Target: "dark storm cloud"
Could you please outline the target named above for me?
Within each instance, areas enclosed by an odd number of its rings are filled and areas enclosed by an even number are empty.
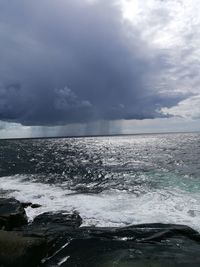
[[[157,53],[142,40],[139,32],[122,19],[122,15],[119,8],[114,1],[99,1],[92,3],[74,0],[65,1],[33,0],[28,1],[22,0],[0,0],[0,120],[17,122],[27,125],[54,125],[77,122],[84,122],[101,119],[138,119],[153,118],[163,116],[159,111],[162,107],[172,107],[182,98],[176,95],[171,96],[161,93],[150,81],[149,77],[158,74],[161,68],[165,70],[166,66],[163,60],[163,56]]]

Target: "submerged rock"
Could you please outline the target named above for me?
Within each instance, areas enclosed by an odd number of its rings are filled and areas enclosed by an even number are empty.
[[[47,243],[45,239],[44,238],[26,237],[24,236],[20,233],[4,231],[0,230],[0,266],[11,267],[28,267],[26,266],[32,267],[36,266],[40,263],[42,258],[46,255],[47,251]]]
[[[12,198],[7,199],[3,198],[0,198],[0,229],[11,230],[16,227],[18,227],[27,224],[27,218],[23,205],[18,201]]]
[[[31,208],[33,208],[33,209],[41,207],[41,205],[39,204],[31,204]]]

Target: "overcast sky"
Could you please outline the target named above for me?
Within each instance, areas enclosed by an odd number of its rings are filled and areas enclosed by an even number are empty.
[[[193,131],[200,130],[200,19],[200,0],[57,0],[0,0],[0,138],[66,135],[77,135],[152,132],[181,131]]]

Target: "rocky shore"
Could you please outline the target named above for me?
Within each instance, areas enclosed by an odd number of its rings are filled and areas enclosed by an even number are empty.
[[[82,223],[82,219],[78,213],[67,213],[65,210],[58,213],[44,213],[35,218],[32,223],[28,223],[25,208],[30,205],[33,208],[38,208],[37,204],[27,203],[22,203],[12,198],[8,199],[0,198],[0,267],[42,267],[59,266],[63,267],[67,266],[72,267],[143,267],[174,267],[181,266],[200,267],[200,234],[196,231],[186,226],[181,225],[161,224],[150,224],[136,225],[120,228],[116,228],[80,227]]]

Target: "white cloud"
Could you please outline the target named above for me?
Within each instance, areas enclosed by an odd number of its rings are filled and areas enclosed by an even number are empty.
[[[152,52],[161,55],[162,62],[156,64],[161,64],[160,71],[155,76],[151,76],[148,81],[152,82],[151,86],[155,87],[157,91],[166,95],[174,95],[179,94],[189,98],[180,102],[177,106],[170,108],[162,108],[163,114],[167,114],[190,118],[199,118],[199,96],[190,96],[192,95],[200,93],[200,87],[199,89],[200,79],[199,71],[200,69],[200,15],[200,0],[142,0],[117,0],[121,5],[124,19],[129,21],[134,28],[138,30],[143,41],[149,45],[147,46],[152,48]],[[155,56],[152,56],[152,60],[154,60]]]
[[[22,126],[21,124],[17,123],[5,122],[0,120],[0,139],[5,138],[17,138],[28,137],[32,137],[32,127],[26,126]]]
[[[162,109],[163,112],[168,114],[186,117],[190,117],[194,118],[199,117],[199,97],[191,96],[200,94],[200,77],[199,73],[200,67],[200,10],[200,0],[146,0],[142,1],[138,0],[121,0],[123,9],[124,17],[129,20],[134,27],[137,27],[143,38],[149,45],[155,49],[151,51],[157,51],[156,53],[160,54],[162,59],[160,73],[157,73],[157,77],[151,77],[152,83],[158,91],[165,93],[166,95],[177,94],[188,96],[188,99],[182,101],[175,107],[169,109],[165,108]]]
[[[180,117],[185,118],[200,119],[200,95],[196,95],[198,96],[193,96],[188,98],[188,99],[181,101],[177,106],[170,108],[162,108],[162,112],[167,115],[171,115]]]

